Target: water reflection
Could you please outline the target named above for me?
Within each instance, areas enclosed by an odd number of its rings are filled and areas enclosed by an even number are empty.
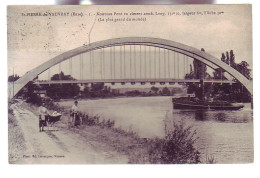
[[[174,109],[172,113],[173,117],[174,118],[178,117],[187,120],[194,120],[195,118],[195,121],[212,121],[219,122],[238,123],[245,123],[252,122],[253,119],[251,110],[247,110],[229,111],[209,110],[178,110]]]
[[[183,110],[173,109],[172,114],[172,121],[180,120],[185,122],[186,125],[190,125],[197,131],[199,139],[196,145],[201,154],[201,158],[205,158],[209,155],[213,155],[216,159],[217,163],[243,163],[252,162],[254,153],[253,148],[253,112],[249,105],[245,104],[245,108],[236,111],[232,111],[224,110],[226,111],[212,110]]]
[[[196,110],[198,111],[195,111],[194,115],[195,113],[195,120],[203,121],[207,120],[207,117],[205,115],[205,111],[201,110]]]
[[[228,121],[227,115],[225,113],[221,112],[222,113],[216,113],[214,118],[215,118],[216,121],[220,121],[223,122]]]

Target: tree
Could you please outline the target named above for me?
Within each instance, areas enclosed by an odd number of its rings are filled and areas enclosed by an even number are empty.
[[[233,50],[230,50],[230,66],[234,68],[236,68],[235,57],[234,52],[233,54]]]
[[[238,64],[235,61],[235,55],[233,51],[234,50],[230,50],[230,52],[227,51],[226,53],[226,57],[224,53],[222,53],[221,60],[222,61],[226,63],[235,69],[242,74],[248,79],[252,79],[250,75],[251,71],[252,70],[248,69],[249,65],[246,61],[243,61]],[[220,71],[215,71],[214,77],[215,79],[219,79],[221,75],[224,76],[220,73],[223,73],[223,69],[218,70]]]
[[[206,64],[205,64],[202,62],[194,58],[193,64],[194,66],[194,79],[204,79],[206,75],[207,68]],[[205,52],[204,48],[202,48],[201,51]]]
[[[12,75],[8,77],[8,82],[13,82],[19,79],[20,77],[16,74],[14,75]]]
[[[137,90],[132,90],[134,91],[128,91],[124,93],[128,96],[133,96],[131,97],[136,96],[140,96],[141,94],[141,92]]]
[[[224,70],[221,68],[216,69],[213,73],[213,78],[216,79],[224,79],[225,78],[224,75]],[[227,62],[226,57],[224,53],[222,53],[221,57],[221,61],[226,63]]]
[[[252,79],[250,75],[251,69],[248,69],[249,65],[246,61],[243,61],[238,64],[236,64],[236,70],[246,77],[247,79],[251,80]]]
[[[221,61],[224,62],[226,61],[225,56],[224,52],[223,54],[222,52]]]
[[[91,86],[91,91],[98,91],[96,92],[101,91],[104,89],[104,83],[92,83]]]
[[[159,90],[159,88],[153,86],[152,85],[151,90],[154,94],[158,94],[157,93]]]
[[[104,96],[110,96],[111,94],[111,87],[105,86],[104,87],[104,91],[103,89]]]
[[[185,75],[185,79],[193,79],[194,77],[194,73],[192,69],[192,65],[190,63],[190,73],[189,73]]]
[[[230,62],[229,53],[227,51],[226,54],[226,61],[225,61],[229,66]]]
[[[166,96],[170,96],[171,94],[170,90],[166,87],[165,86],[162,90],[162,95]]]
[[[90,87],[86,86],[85,85],[83,93],[85,97],[89,97],[90,95]]]
[[[56,84],[49,86],[45,86],[46,92],[47,90],[47,95],[52,98],[72,98],[78,95],[80,91],[80,87],[76,84]],[[74,78],[69,75],[64,75],[64,73],[62,71],[58,74],[54,74],[51,78],[51,80],[56,80],[54,81],[61,80],[75,80]]]
[[[241,83],[231,84],[233,85],[225,84],[221,84],[223,85],[217,84],[215,83],[213,86],[213,90],[212,94],[216,96],[217,97],[216,99],[224,100],[228,101],[237,102],[250,102],[251,98],[251,97],[250,93],[246,90],[242,89],[244,88]],[[222,61],[228,64],[243,75],[248,79],[252,79],[250,75],[251,70],[249,68],[248,69],[249,65],[246,61],[243,61],[237,64],[235,61],[235,55],[232,49],[230,52],[226,52],[226,57],[224,53],[222,53],[221,60]],[[214,79],[226,79],[224,75],[223,74],[223,69],[220,68],[214,71]]]
[[[90,96],[93,97],[102,97],[106,96],[104,94],[104,83],[92,83],[90,89]]]
[[[51,78],[51,80],[55,81],[60,80],[76,80],[74,78],[69,75],[64,75],[64,73],[62,71],[58,74],[54,74]]]
[[[202,62],[196,59],[194,59],[193,63],[194,67],[194,71],[192,71],[192,67],[189,68],[191,68],[190,73],[185,75],[185,79],[200,79],[211,78],[209,74],[205,71],[207,71],[207,65]],[[199,86],[199,84],[189,83],[185,84],[188,86],[187,91],[188,95],[189,94],[195,93],[196,97],[200,97],[201,98],[203,90]],[[204,48],[201,48],[201,51],[205,52]]]
[[[41,86],[33,84],[32,82],[29,82],[26,86],[28,90],[27,93],[27,98],[26,102],[27,102],[35,104],[40,104],[41,100],[41,99],[34,91],[40,90],[42,89]]]

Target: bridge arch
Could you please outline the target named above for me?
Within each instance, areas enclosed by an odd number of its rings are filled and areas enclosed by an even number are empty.
[[[222,68],[241,83],[252,95],[253,93],[253,88],[252,81],[249,80],[240,73],[233,68],[228,65],[215,57],[205,52],[199,50],[195,48],[176,42],[169,40],[157,38],[145,37],[126,37],[122,38],[117,38],[100,41],[79,47],[63,53],[57,56],[42,64],[28,72],[18,80],[14,83],[14,87],[9,87],[10,90],[12,90],[12,96],[16,96],[17,94],[26,84],[51,67],[66,60],[70,58],[81,54],[87,52],[103,48],[115,46],[130,45],[138,45],[151,46],[155,47],[162,48],[180,53],[196,59],[204,63],[210,67],[214,69],[218,68]]]

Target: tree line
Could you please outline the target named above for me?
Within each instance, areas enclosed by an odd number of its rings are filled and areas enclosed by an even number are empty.
[[[196,97],[201,99],[209,97],[213,98],[217,100],[221,100],[233,102],[251,102],[251,95],[244,86],[240,83],[231,84],[219,83],[204,83],[202,88],[197,84],[188,83],[187,86],[188,87],[187,92],[190,93],[195,93]],[[194,59],[193,65],[193,69],[190,65],[190,73],[186,74],[185,79],[209,79],[228,80],[223,69],[219,68],[214,71],[212,76],[207,72],[206,65],[201,62],[201,61]],[[239,63],[235,63],[235,55],[232,49],[231,51],[222,54],[220,60],[231,66],[231,67],[235,69],[247,78],[247,79],[252,80],[251,75],[251,69],[249,69],[249,65],[246,61],[242,61]],[[206,51],[203,49],[202,47],[202,51]],[[235,78],[234,81],[238,81]]]
[[[68,83],[47,85],[36,85],[30,82],[26,85],[27,90],[24,94],[28,102],[36,103],[40,102],[41,99],[36,91],[45,91],[46,96],[56,100],[62,99],[83,98],[107,98],[124,96],[128,97],[143,96],[172,96],[176,92],[175,89],[170,89],[166,87],[161,88],[153,86],[147,91],[133,90],[122,92],[118,89],[114,89],[109,86],[106,86],[105,83],[92,83],[89,85]],[[52,81],[65,80],[77,80],[69,75],[65,75],[62,71],[58,74],[54,74],[51,78]],[[20,95],[23,93],[21,91]]]

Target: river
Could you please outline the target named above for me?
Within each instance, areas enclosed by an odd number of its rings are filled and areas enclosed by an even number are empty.
[[[253,112],[249,104],[245,104],[244,108],[237,111],[220,111],[206,110],[202,111],[186,110],[181,110],[173,109],[171,97],[136,97],[132,98],[101,99],[97,100],[79,100],[79,109],[91,115],[99,115],[101,118],[115,120],[115,127],[120,127],[126,130],[134,131],[141,137],[147,138],[164,137],[165,133],[165,129],[170,130],[174,122],[182,122],[187,126],[192,126],[196,131],[199,138],[196,144],[196,146],[201,153],[202,161],[206,162],[206,156],[214,156],[215,161],[218,163],[246,163],[253,162],[254,153],[253,146]],[[71,107],[74,101],[62,101],[58,104],[67,108]]]

